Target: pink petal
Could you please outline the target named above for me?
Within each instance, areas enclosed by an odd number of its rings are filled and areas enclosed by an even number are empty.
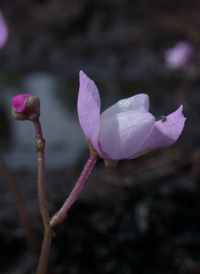
[[[24,101],[25,101],[27,97],[31,96],[31,94],[19,94],[21,95],[14,96],[12,99],[12,107],[18,111],[19,112],[23,112],[24,110]]]
[[[107,109],[101,114],[101,118],[103,118],[106,116],[115,114],[126,111],[136,110],[145,111],[149,111],[149,98],[147,94],[139,94],[129,98],[118,101],[118,102]]]
[[[168,146],[174,143],[178,139],[181,134],[183,130],[185,121],[186,119],[182,113],[183,106],[180,106],[176,111],[167,116],[165,121],[160,120],[156,122],[154,127],[150,135],[149,136],[141,146],[138,151],[134,158],[138,155],[153,149],[156,148]],[[131,159],[133,158],[128,158]]]
[[[6,42],[8,37],[8,29],[2,13],[0,10],[0,48],[2,48]]]
[[[148,112],[142,111],[143,112],[133,110],[132,111],[128,111],[104,117],[101,120],[101,127],[100,131],[99,140],[102,150],[109,155],[110,159],[114,160],[118,160],[127,158],[134,154],[149,135],[153,128],[155,123],[155,119],[153,115]]]
[[[100,127],[100,104],[101,104],[98,90],[95,84],[91,79],[86,76],[83,71],[80,71],[79,78],[80,76],[80,84],[78,98],[78,104],[77,102],[79,121],[81,126],[86,137],[92,144],[95,149],[98,150],[98,142]]]

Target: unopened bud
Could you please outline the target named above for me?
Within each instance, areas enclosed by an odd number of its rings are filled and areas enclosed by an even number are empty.
[[[20,94],[22,95],[18,95],[12,98],[12,114],[15,119],[20,120],[30,120],[33,122],[37,121],[40,115],[40,102],[39,98],[30,94]]]

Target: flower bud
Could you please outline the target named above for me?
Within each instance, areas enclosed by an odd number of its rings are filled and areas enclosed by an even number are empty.
[[[20,120],[30,120],[33,122],[37,121],[40,115],[40,102],[39,98],[30,94],[20,94],[22,95],[18,95],[12,98],[12,114],[15,119]]]

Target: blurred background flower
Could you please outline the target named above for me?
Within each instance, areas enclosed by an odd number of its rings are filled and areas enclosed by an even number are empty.
[[[5,44],[8,38],[8,29],[4,18],[2,12],[0,12],[0,48],[2,48]]]
[[[190,42],[186,41],[180,41],[182,42],[178,42],[172,49],[168,49],[165,53],[165,57],[166,67],[170,69],[181,69],[185,68],[190,65],[191,65],[192,62],[194,57],[194,47]]]

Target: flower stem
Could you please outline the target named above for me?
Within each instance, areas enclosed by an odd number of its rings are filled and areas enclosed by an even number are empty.
[[[41,125],[38,119],[34,124],[36,132],[36,146],[38,157],[38,193],[39,203],[42,219],[44,226],[45,231],[43,243],[38,266],[37,273],[38,274],[45,274],[46,272],[50,250],[52,239],[53,232],[51,228],[49,226],[50,219],[48,211],[46,198],[45,189],[45,159],[44,154],[45,140],[43,139]]]
[[[91,155],[86,164],[75,186],[67,199],[61,208],[52,218],[50,222],[50,227],[53,228],[63,221],[64,220],[69,209],[75,201],[77,197],[84,185],[90,173],[96,162],[99,157],[97,156]]]
[[[36,133],[36,139],[41,140],[39,139],[43,139],[42,130],[41,125],[39,119],[35,121],[34,124],[35,129]]]
[[[45,166],[44,151],[39,151],[37,152],[38,154],[38,190],[39,204],[42,218],[44,226],[45,229],[49,224],[50,219],[48,211],[46,198],[45,191]]]
[[[48,259],[50,251],[52,240],[52,234],[53,236],[52,229],[48,226],[46,226],[44,236],[41,252],[39,261],[38,265],[37,274],[45,274],[48,264]]]

